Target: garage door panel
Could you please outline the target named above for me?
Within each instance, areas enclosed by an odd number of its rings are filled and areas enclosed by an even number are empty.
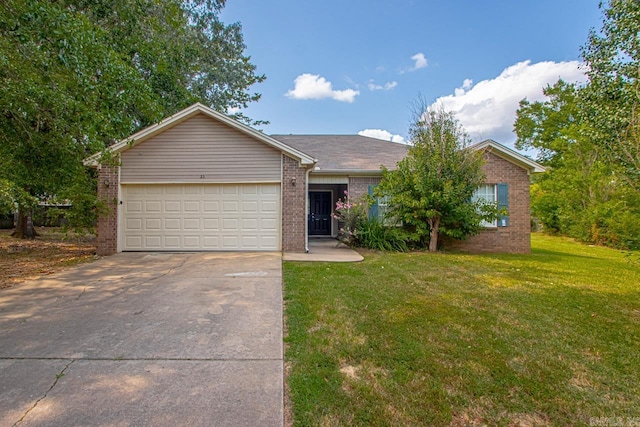
[[[143,222],[142,218],[127,218],[125,221],[125,230],[129,230],[134,231],[142,230],[143,228],[142,226]]]
[[[198,230],[198,232],[201,228],[200,219],[196,218],[185,218],[183,222],[184,224],[183,229],[186,230]]]
[[[208,232],[208,231],[212,231],[219,230],[219,220],[216,218],[204,218],[203,225],[203,229]]]
[[[239,212],[239,205],[238,201],[223,201],[223,212],[235,214]]]
[[[238,231],[239,229],[239,222],[238,218],[223,218],[222,221],[222,225],[223,223],[222,229],[226,231]]]
[[[156,214],[161,212],[162,202],[159,200],[155,200],[151,201],[146,201],[144,205],[144,212],[149,213],[154,213]]]
[[[200,236],[196,235],[185,235],[183,238],[183,243],[184,249],[192,250],[196,250],[201,248]]]
[[[149,231],[150,230],[161,230],[161,224],[162,222],[160,218],[147,218],[145,222],[145,230]]]
[[[186,213],[197,213],[201,211],[200,202],[198,201],[185,201],[184,204],[184,210],[182,210]]]
[[[257,218],[243,218],[241,221],[242,227],[242,231],[257,231],[258,229],[258,222],[259,222]]]
[[[164,218],[164,230],[167,231],[175,230],[176,231],[181,229],[181,222],[179,218]]]
[[[177,184],[175,185],[122,185],[123,203],[123,250],[280,250],[280,184]]]
[[[143,240],[142,236],[126,236],[125,242],[125,246],[130,248],[131,249],[143,249],[143,243],[142,245]]]
[[[274,201],[262,201],[260,204],[260,211],[264,213],[276,213],[279,209],[279,203],[278,203]]]
[[[256,201],[247,201],[242,203],[242,213],[254,213],[254,214],[258,212],[258,202]]]
[[[126,206],[126,212],[129,213],[141,213],[143,210],[143,203],[140,201],[130,201]]]
[[[161,249],[162,247],[162,237],[158,235],[147,235],[144,239],[144,248],[147,249]]]
[[[214,213],[219,212],[219,202],[217,201],[204,201],[203,204],[203,211],[206,212],[210,212]]]
[[[180,201],[174,201],[176,200],[171,201],[167,200],[169,201],[165,201],[164,212],[165,213],[180,213],[181,211],[181,205]]]

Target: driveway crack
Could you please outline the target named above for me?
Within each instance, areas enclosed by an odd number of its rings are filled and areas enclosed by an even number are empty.
[[[13,424],[14,427],[21,423],[32,410],[37,406],[39,402],[46,398],[48,394],[52,391],[57,384],[60,378],[64,377],[64,373],[75,360],[75,358],[65,365],[65,366],[56,376],[54,382],[44,394],[44,395],[34,402],[34,403],[23,415],[18,421]]]

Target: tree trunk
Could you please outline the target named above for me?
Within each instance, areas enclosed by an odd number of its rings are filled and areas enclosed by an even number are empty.
[[[439,230],[440,220],[440,216],[433,218],[430,222],[430,229],[429,252],[436,252],[437,250]]]
[[[33,225],[32,216],[31,211],[20,210],[18,213],[18,219],[15,230],[13,234],[16,238],[25,238],[31,239],[35,238],[37,234]]]

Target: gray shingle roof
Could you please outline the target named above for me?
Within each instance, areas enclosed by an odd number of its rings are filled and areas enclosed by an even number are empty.
[[[395,169],[396,163],[407,155],[407,145],[356,135],[269,135],[273,138],[300,151],[317,159],[316,172],[329,171],[379,171],[382,164],[389,169]]]

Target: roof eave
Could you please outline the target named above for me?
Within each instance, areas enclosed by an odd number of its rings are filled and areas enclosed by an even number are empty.
[[[467,147],[474,150],[488,149],[493,153],[504,159],[513,163],[532,173],[541,173],[546,171],[546,168],[538,163],[532,160],[501,144],[489,139]]]
[[[363,176],[367,176],[382,175],[382,170],[380,169],[373,170],[353,169],[321,169],[317,170],[312,168],[311,173],[315,175],[332,175]]]

